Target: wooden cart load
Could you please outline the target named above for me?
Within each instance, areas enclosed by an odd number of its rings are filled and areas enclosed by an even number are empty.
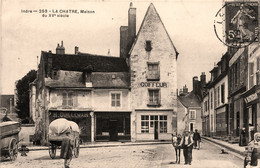
[[[67,136],[66,133],[66,132],[70,131],[73,141],[73,148],[74,156],[77,158],[79,155],[80,143],[79,145],[80,140],[79,137],[79,133],[80,133],[78,125],[75,122],[67,120],[68,119],[63,118],[59,118],[50,123],[49,128],[49,154],[52,159],[54,159],[56,156],[56,152],[57,148],[61,146],[62,142],[63,139]]]
[[[18,122],[12,121],[6,121],[8,122],[4,122],[0,123],[0,142],[1,156],[10,157],[10,158],[12,161],[16,160],[18,153],[18,147],[19,137],[18,135],[21,129],[20,125]]]

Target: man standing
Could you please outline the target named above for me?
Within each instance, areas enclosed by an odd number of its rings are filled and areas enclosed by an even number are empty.
[[[64,159],[64,164],[65,168],[69,168],[70,163],[72,159],[73,153],[72,154],[73,148],[73,143],[71,135],[71,129],[66,132],[66,136],[64,138],[62,142],[60,155],[61,156],[59,157]]]
[[[185,164],[187,164],[191,165],[192,153],[193,144],[193,140],[188,131],[186,131],[185,130],[184,135],[179,146],[183,146],[183,151],[185,160]]]
[[[200,147],[200,141],[201,141],[201,138],[200,135],[197,129],[195,129],[195,132],[193,136],[193,140],[194,140],[194,147],[195,149],[197,148],[199,150]],[[198,147],[198,148],[197,148]]]

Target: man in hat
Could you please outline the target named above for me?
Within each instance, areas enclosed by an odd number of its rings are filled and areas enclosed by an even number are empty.
[[[193,136],[194,143],[194,147],[196,150],[196,147],[199,151],[201,138],[199,133],[197,129],[195,129],[195,132]]]
[[[183,146],[183,151],[185,160],[185,164],[187,164],[191,165],[192,156],[193,140],[193,139],[190,134],[189,131],[185,131],[179,146]]]

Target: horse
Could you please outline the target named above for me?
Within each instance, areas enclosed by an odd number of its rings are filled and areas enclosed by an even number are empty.
[[[179,146],[182,138],[182,137],[179,133],[177,137],[176,136],[174,137],[172,133],[173,138],[172,136],[172,144],[175,150],[176,158],[176,163],[180,164],[180,159],[181,147]]]

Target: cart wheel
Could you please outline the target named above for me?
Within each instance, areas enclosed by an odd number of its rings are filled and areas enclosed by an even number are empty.
[[[50,144],[49,147],[49,154],[52,159],[54,159],[56,156],[56,150],[57,146],[54,144]]]
[[[77,159],[79,155],[80,146],[79,142],[79,138],[77,136],[74,140],[74,154]]]
[[[17,140],[13,138],[13,140],[12,138],[9,144],[9,154],[11,161],[13,161],[17,159],[18,153],[18,147]]]

